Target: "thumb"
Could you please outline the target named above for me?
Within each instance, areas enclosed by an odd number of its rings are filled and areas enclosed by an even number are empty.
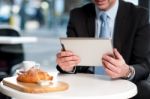
[[[118,59],[122,59],[122,56],[121,55],[115,47],[113,51],[115,57]]]

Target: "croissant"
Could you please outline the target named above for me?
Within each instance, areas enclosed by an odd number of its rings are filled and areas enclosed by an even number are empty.
[[[31,69],[18,75],[17,80],[18,81],[26,83],[37,83],[41,80],[52,80],[53,78],[54,77],[48,74],[48,73],[36,68],[31,68]]]

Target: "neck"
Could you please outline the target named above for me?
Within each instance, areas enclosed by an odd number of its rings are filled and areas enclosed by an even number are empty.
[[[109,6],[105,9],[99,9],[102,11],[106,11],[110,9],[115,5],[116,1],[117,0],[113,0],[115,1],[111,2]]]

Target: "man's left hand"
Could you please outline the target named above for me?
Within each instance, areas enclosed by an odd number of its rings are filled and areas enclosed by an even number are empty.
[[[127,65],[121,54],[116,50],[118,49],[113,49],[113,53],[112,54],[108,53],[104,54],[102,58],[102,62],[104,66],[106,73],[112,78],[121,78],[122,77],[126,78],[129,73],[129,65]]]

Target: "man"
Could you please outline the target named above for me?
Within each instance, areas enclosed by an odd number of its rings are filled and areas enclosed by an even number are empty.
[[[147,78],[149,74],[150,58],[150,41],[149,36],[150,38],[149,17],[148,12],[145,8],[138,7],[130,3],[125,2],[121,0],[93,0],[94,3],[91,3],[84,6],[80,8],[77,8],[71,11],[70,16],[70,18],[67,29],[67,36],[70,37],[100,37],[101,32],[102,28],[103,22],[100,18],[103,13],[107,14],[108,18],[108,22],[109,26],[107,30],[110,30],[110,38],[112,38],[114,50],[113,49],[113,54],[107,53],[104,54],[102,60],[106,73],[112,78],[124,78],[132,81],[136,83]],[[61,52],[57,54],[57,61],[58,65],[57,68],[60,72],[65,73],[70,73],[74,72],[77,73],[81,72],[86,73],[95,73],[88,67],[84,67],[76,66],[80,63],[80,58],[74,53],[70,51],[61,51]]]

